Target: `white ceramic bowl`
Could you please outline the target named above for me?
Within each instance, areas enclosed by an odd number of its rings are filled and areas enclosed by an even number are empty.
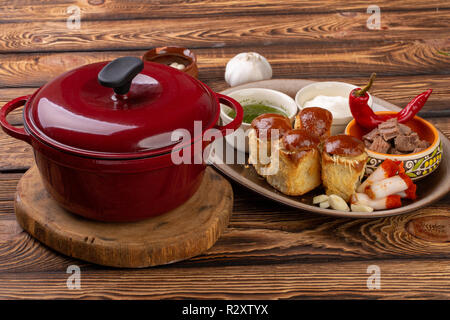
[[[298,91],[295,97],[295,101],[299,109],[302,110],[306,102],[313,99],[317,96],[321,95],[326,96],[342,96],[348,100],[349,95],[351,91],[358,86],[342,82],[317,82],[311,84],[304,87]],[[349,116],[337,116],[333,113],[333,121],[331,131],[332,135],[343,133],[347,125],[353,118],[350,113],[350,109],[348,109]],[[373,100],[371,95],[369,93],[369,99],[368,104],[372,109]],[[323,107],[318,105],[315,107]]]
[[[298,111],[296,103],[291,97],[281,92],[274,90],[262,88],[250,88],[246,89],[237,90],[227,94],[229,96],[237,101],[242,105],[255,104],[255,103],[268,105],[271,106],[276,107],[284,111],[291,121],[292,123]],[[228,144],[243,152],[248,152],[248,131],[252,125],[243,122],[239,129],[232,134],[226,136],[225,138]],[[232,119],[227,113],[231,109],[225,105],[221,104],[221,111],[220,116],[223,125],[230,123]]]

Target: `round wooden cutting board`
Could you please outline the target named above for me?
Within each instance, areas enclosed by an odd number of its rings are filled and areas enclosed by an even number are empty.
[[[37,167],[34,166],[24,174],[18,185],[15,200],[15,208],[17,219],[21,227],[41,242],[59,252],[69,256],[105,266],[136,268],[166,264],[190,258],[200,254],[213,246],[230,221],[233,203],[233,193],[230,183],[213,169],[208,167],[201,185],[196,193],[183,205],[163,215],[137,222],[127,223],[107,223],[84,219],[61,208],[51,197],[44,188]]]

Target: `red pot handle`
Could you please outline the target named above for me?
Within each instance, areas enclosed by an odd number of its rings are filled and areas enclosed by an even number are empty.
[[[24,128],[18,128],[13,126],[8,122],[6,118],[9,113],[14,110],[24,105],[30,97],[32,95],[26,95],[28,96],[23,96],[15,99],[5,104],[0,110],[0,124],[3,130],[9,135],[13,137],[24,141],[31,144],[31,139],[30,135],[26,132]]]
[[[224,126],[216,126],[216,128],[220,130],[223,136],[227,135],[226,131],[231,128],[233,131],[237,129],[241,126],[243,118],[243,109],[241,105],[235,100],[228,96],[217,93],[216,93],[219,99],[219,102],[224,104],[233,109],[236,111],[236,115],[232,122],[231,122]]]

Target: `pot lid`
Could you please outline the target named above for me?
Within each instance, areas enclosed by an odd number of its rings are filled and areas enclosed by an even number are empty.
[[[38,90],[27,103],[24,114],[26,129],[37,138],[54,147],[79,155],[100,158],[132,158],[145,157],[170,152],[174,146],[184,146],[201,137],[202,132],[216,124],[219,114],[219,104],[216,96],[206,85],[180,71],[168,66],[150,62],[146,62],[134,57],[123,57],[110,62],[103,62],[86,65],[63,74]],[[179,130],[176,136],[172,137],[174,130]]]

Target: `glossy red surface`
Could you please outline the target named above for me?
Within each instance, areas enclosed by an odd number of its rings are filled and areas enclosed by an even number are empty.
[[[30,135],[26,132],[24,128],[15,127],[8,123],[6,118],[8,114],[14,110],[19,108],[25,105],[30,97],[30,95],[26,96],[19,97],[10,101],[3,106],[0,111],[0,124],[4,132],[13,137],[17,139],[22,140],[28,143],[31,143],[31,139]]]
[[[134,78],[129,92],[125,95],[116,95],[112,89],[100,85],[97,80],[97,75],[107,62],[102,62],[81,67],[63,74],[40,89],[29,101],[24,115],[27,128],[37,137],[44,142],[62,150],[79,153],[85,156],[107,158],[128,158],[143,157],[168,152],[172,146],[178,142],[171,139],[172,131],[181,129],[193,139],[185,139],[190,144],[194,138],[198,138],[204,130],[212,127],[216,123],[220,106],[215,95],[207,87],[197,80],[173,68],[156,63],[146,62],[143,71]],[[199,131],[194,131],[195,121],[198,121]]]
[[[105,63],[98,63],[69,72],[46,85],[31,96],[20,97],[9,102],[0,109],[0,125],[7,134],[31,144],[33,148],[36,162],[47,190],[60,205],[70,211],[87,218],[104,221],[137,221],[167,212],[188,200],[200,186],[205,167],[204,151],[211,141],[204,134],[205,129],[214,128],[224,136],[241,126],[243,115],[242,107],[233,98],[214,93],[205,85],[191,77],[170,67],[146,63],[143,71],[156,74],[137,76],[134,80],[127,99],[114,101],[112,89],[100,86],[96,81],[98,72]],[[189,133],[194,131],[194,120],[202,120],[201,131],[174,150],[167,138],[172,129],[185,128]],[[220,110],[220,102],[236,110],[236,118],[224,127],[216,125]],[[24,105],[24,128],[16,128],[7,122],[6,116],[13,110]],[[187,155],[184,163],[174,164],[172,154]]]
[[[170,155],[132,160],[96,160],[65,154],[43,144],[33,141],[35,159],[45,186],[47,190],[58,203],[67,210],[87,218],[101,221],[120,222],[137,221],[162,214],[181,205],[195,193],[201,183],[205,167],[205,163],[193,164],[170,165]]]

